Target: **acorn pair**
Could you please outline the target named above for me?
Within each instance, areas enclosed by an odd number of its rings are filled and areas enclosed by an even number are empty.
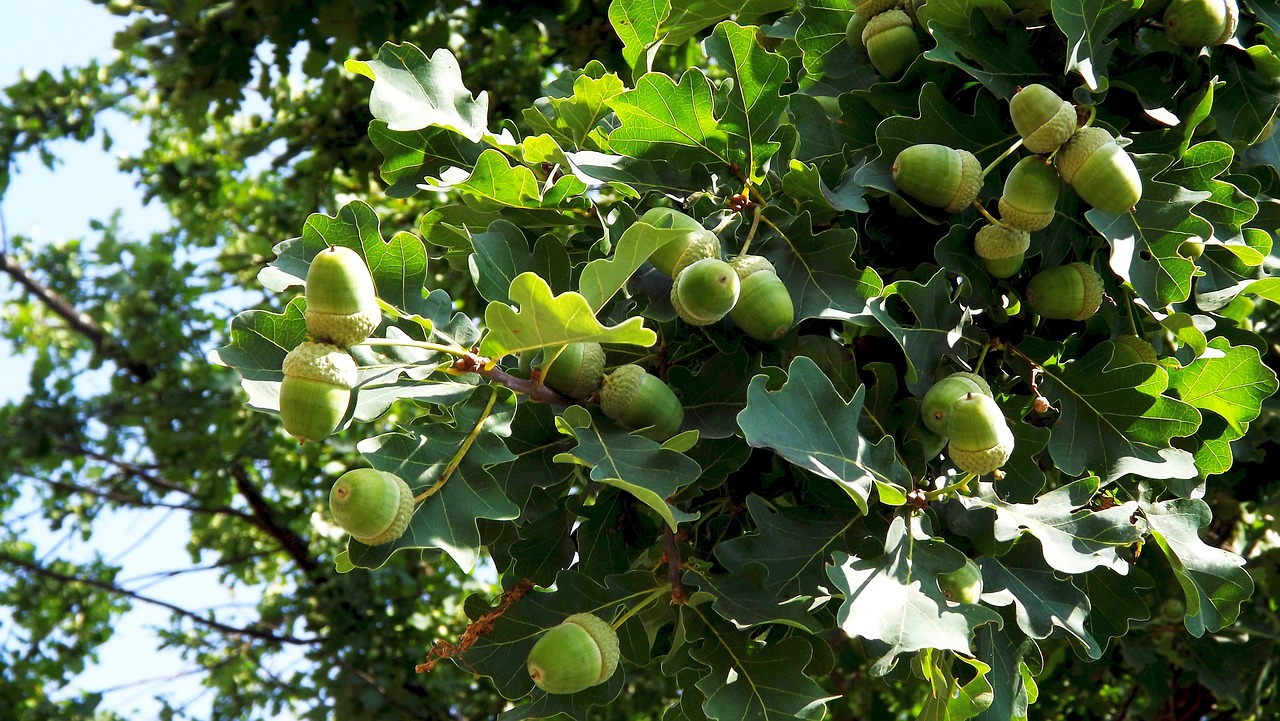
[[[921,403],[922,420],[931,431],[948,438],[948,455],[957,468],[967,473],[983,475],[999,468],[1010,459],[1014,446],[1014,437],[985,380],[973,373],[959,372],[945,377],[930,388]]]
[[[917,4],[912,0],[862,0],[855,4],[854,11],[846,27],[846,43],[855,50],[866,53],[872,65],[880,75],[889,78],[897,78],[922,51],[913,16]]]
[[[998,202],[1000,217],[1000,224],[988,224],[979,230],[975,239],[975,252],[982,260],[989,274],[997,278],[1009,278],[1021,271],[1030,242],[1030,232],[1046,228],[1053,219],[1060,186],[1057,172],[1039,156],[1029,156],[1019,160],[1006,179],[1002,195]]]

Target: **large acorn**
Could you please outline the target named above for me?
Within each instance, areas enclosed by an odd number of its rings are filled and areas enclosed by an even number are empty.
[[[649,374],[639,365],[629,364],[620,367],[604,378],[600,393],[600,406],[603,413],[624,427],[630,429],[646,429],[639,434],[658,442],[667,440],[678,432],[683,422],[684,412],[681,404],[669,386],[660,379]]]
[[[729,262],[738,275],[741,286],[738,301],[729,313],[731,320],[750,336],[758,340],[773,341],[785,335],[794,321],[794,305],[786,286],[776,273],[774,266],[762,256],[744,255],[733,258]]]
[[[605,354],[601,344],[593,342],[577,342],[568,344],[547,369],[541,363],[535,366],[542,372],[542,382],[549,387],[576,399],[585,400],[591,397],[600,386],[603,376]],[[543,353],[550,353],[553,349],[547,348]]]
[[[672,287],[671,300],[679,317],[692,325],[702,326],[717,322],[730,312],[739,299],[740,285],[738,274],[729,264],[718,258],[704,258],[688,265],[678,272]]]
[[[287,354],[283,362],[284,378],[279,391],[280,412],[286,431],[298,438],[301,443],[321,440],[332,434],[345,415],[350,401],[351,389],[358,381],[358,370],[353,357],[342,348],[329,344],[306,341]]]
[[[339,526],[356,540],[366,545],[375,546],[394,541],[404,534],[413,512],[414,496],[406,482],[396,475],[373,469],[365,468],[347,471],[334,483],[329,498],[330,512]]]
[[[1091,317],[1100,307],[1103,294],[1103,282],[1101,276],[1089,265],[1080,261],[1065,265],[1052,267],[1042,270],[1031,279],[1027,287],[1026,300],[1035,312],[1046,318],[1079,321]]]
[[[953,404],[946,434],[949,438],[948,455],[959,470],[977,475],[984,475],[1001,467],[1011,456],[1016,441],[998,406],[992,398],[977,392],[972,392],[958,398]]]
[[[942,436],[946,435],[952,407],[957,399],[971,393],[977,393],[991,397],[992,392],[988,383],[982,377],[970,372],[956,372],[936,382],[926,393],[921,403],[921,415],[924,423],[928,429]]]
[[[305,318],[309,333],[314,339],[345,347],[363,342],[381,322],[381,312],[377,303],[376,292],[370,272],[363,258],[352,249],[341,246],[330,246],[316,255],[310,266],[305,283],[305,295],[307,303]]]
[[[1041,154],[1050,153],[1058,149],[1075,131],[1077,124],[1076,112],[1071,103],[1065,101],[1052,90],[1042,84],[1031,84],[1020,89],[1010,101],[1010,114],[1014,125],[1023,140],[1024,147],[1034,153]]]
[[[972,559],[966,559],[964,564],[958,570],[938,575],[938,586],[947,600],[957,603],[977,604],[982,594],[983,584],[982,574],[979,566]]]
[[[894,78],[901,74],[921,52],[920,44],[914,28],[914,24],[909,15],[901,10],[891,9],[871,17],[862,32],[862,41],[869,59],[879,74],[888,78]]]
[[[1060,183],[1057,171],[1039,156],[1029,156],[1019,161],[1010,172],[1005,182],[1002,195],[998,203],[1002,224],[1026,231],[1035,231],[1047,227],[1053,218],[1059,193]]]
[[[977,196],[983,182],[981,165],[972,153],[937,144],[916,144],[904,149],[896,156],[892,168],[894,182],[900,190],[926,205],[941,208],[949,213],[955,213],[970,205]]]
[[[1167,39],[1174,43],[1190,47],[1213,46],[1224,44],[1234,35],[1238,21],[1238,5],[1236,0],[1171,0],[1163,16],[1163,23]]]
[[[1094,126],[1079,129],[1065,144],[1055,158],[1063,180],[1070,184],[1079,196],[1093,207],[1115,215],[1128,212],[1141,198],[1142,186],[1138,172],[1131,158],[1125,150],[1115,143],[1114,139],[1107,130]]]
[[[720,256],[720,245],[715,235],[706,229],[695,219],[690,216],[670,208],[661,207],[648,210],[636,221],[666,230],[683,231],[682,235],[662,246],[650,256],[649,261],[662,272],[673,278],[686,266],[698,260]]]
[[[548,693],[557,694],[575,693],[607,681],[615,673],[619,658],[619,642],[616,632],[608,623],[593,614],[579,613],[570,616],[562,623],[548,630],[533,646],[527,660],[527,669],[536,686]]]
[[[1003,224],[997,225],[988,224],[979,230],[975,238],[975,252],[982,260],[989,274],[996,278],[1008,278],[1018,273],[1024,264],[1025,254],[1031,244],[1029,232]]]

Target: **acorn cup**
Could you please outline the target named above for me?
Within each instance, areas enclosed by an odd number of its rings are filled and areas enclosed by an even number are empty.
[[[1114,347],[1112,359],[1108,365],[1112,367],[1119,367],[1143,363],[1158,363],[1158,356],[1154,348],[1148,341],[1135,335],[1120,335],[1112,340]]]
[[[957,399],[953,404],[946,434],[949,438],[948,453],[953,463],[962,471],[980,476],[998,469],[1008,461],[1013,451],[1015,439],[998,406],[992,398],[977,392],[971,392]]]
[[[542,372],[542,381],[544,385],[576,399],[585,400],[591,397],[602,384],[605,354],[601,344],[593,342],[576,342],[568,344],[556,358],[549,368],[544,368],[541,363],[533,366]],[[544,350],[544,354],[554,350],[549,348]]]
[[[890,9],[870,17],[862,33],[862,41],[872,65],[879,74],[887,78],[894,78],[901,74],[921,52],[919,40],[916,35],[913,22],[908,14],[899,9]]]
[[[534,645],[527,658],[527,669],[536,686],[550,694],[575,693],[605,682],[615,673],[619,658],[619,641],[616,633],[609,623],[589,613],[578,613],[570,616],[563,622],[545,632]]]
[[[941,208],[950,214],[962,210],[973,202],[981,188],[983,182],[981,165],[972,153],[936,144],[916,144],[908,147],[899,152],[894,161],[892,171],[894,182],[902,192],[929,206]]]
[[[352,249],[341,246],[330,246],[316,255],[310,266],[304,286],[307,305],[305,316],[308,331],[314,339],[345,347],[363,342],[381,322],[381,312],[378,306],[375,287],[369,270],[362,257]]]
[[[342,348],[329,344],[306,341],[288,353],[283,362],[284,378],[279,391],[280,412],[285,429],[302,443],[325,439],[334,432],[345,415],[350,401],[351,391],[358,381],[358,370],[353,357]]]
[[[1014,125],[1023,140],[1023,145],[1033,153],[1044,154],[1054,152],[1075,132],[1077,125],[1076,111],[1072,104],[1062,99],[1052,90],[1042,84],[1031,84],[1020,89],[1010,101],[1010,114]]]
[[[988,383],[977,374],[966,372],[955,372],[936,382],[926,393],[921,403],[921,414],[923,422],[928,429],[942,436],[946,435],[952,407],[957,399],[971,393],[976,393],[992,397],[992,392]]]
[[[706,229],[694,218],[670,208],[651,208],[637,220],[657,228],[683,230],[685,234],[661,247],[650,256],[649,262],[665,274],[673,278],[686,266],[698,260],[720,257],[720,245],[715,235]]]
[[[989,274],[996,278],[1009,278],[1018,273],[1022,268],[1025,258],[1025,254],[1030,244],[1030,235],[1028,231],[1002,225],[994,225],[988,224],[978,231],[975,238],[975,252],[982,260]]]
[[[391,542],[402,536],[407,528],[414,508],[414,495],[405,481],[396,475],[374,469],[364,468],[349,471],[340,476],[332,488],[329,498],[330,511],[336,523],[356,540],[366,545],[375,546]]]
[[[966,559],[964,564],[957,570],[949,573],[939,574],[937,578],[939,587],[946,599],[953,602],[960,603],[975,604],[979,602],[982,593],[983,585],[982,573],[979,566],[972,559]]]
[[[1213,46],[1224,44],[1234,35],[1238,21],[1238,5],[1236,0],[1171,0],[1162,18],[1166,36],[1173,43],[1190,47]]]
[[[1110,133],[1102,128],[1091,126],[1079,130],[1065,143],[1056,157],[1057,166],[1063,180],[1070,184],[1079,196],[1090,205],[1113,215],[1129,212],[1141,198],[1142,186],[1137,169],[1128,153],[1116,143]]]
[[[703,258],[683,268],[676,277],[671,292],[671,300],[679,317],[692,325],[703,326],[717,322],[730,312],[738,301],[740,292],[740,283],[738,274],[733,267],[718,258]]]
[[[1002,225],[1027,231],[1035,231],[1047,227],[1053,219],[1060,188],[1059,176],[1055,169],[1038,156],[1028,156],[1017,163],[1006,178],[1002,196],[998,202]]]
[[[786,286],[776,273],[774,266],[762,256],[744,255],[733,258],[728,262],[738,275],[741,287],[738,300],[729,313],[731,320],[752,338],[765,341],[774,341],[786,334],[794,321],[794,305]]]
[[[603,413],[626,429],[646,429],[639,434],[660,443],[676,434],[683,422],[684,414],[683,408],[678,399],[668,385],[658,378],[649,374],[639,365],[629,364],[620,367],[605,377],[600,392],[600,406]]]
[[[1028,282],[1026,300],[1034,311],[1045,318],[1082,321],[1090,317],[1100,308],[1103,294],[1103,280],[1087,263],[1076,262],[1061,266],[1051,267],[1040,271]]]

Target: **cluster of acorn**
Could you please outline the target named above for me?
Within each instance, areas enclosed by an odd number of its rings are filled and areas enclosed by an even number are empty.
[[[855,0],[854,11],[846,27],[846,43],[855,50],[866,53],[872,65],[881,76],[894,78],[901,74],[922,51],[916,27],[915,12],[918,5],[924,3],[913,0]]]
[[[1007,462],[1013,451],[1015,440],[1001,410],[993,399],[989,384],[977,374],[959,371],[941,379],[930,388],[921,403],[921,416],[926,427],[938,435],[948,439],[948,455],[957,468],[967,473],[982,475],[996,470]]]

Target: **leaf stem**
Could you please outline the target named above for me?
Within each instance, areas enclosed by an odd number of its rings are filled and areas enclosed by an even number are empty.
[[[982,170],[981,177],[984,179],[1006,158],[1023,145],[1023,140],[1021,137],[1016,141],[990,164]]]
[[[491,397],[476,425],[463,442],[448,465],[434,484],[414,498],[414,503],[416,504],[435,494],[445,483],[457,468],[476,439],[481,431],[485,422],[490,415],[498,397],[497,389],[491,389]]]
[[[981,203],[978,199],[973,200],[973,206],[978,210],[979,214],[983,216],[990,224],[999,226],[1002,225],[1000,221],[990,214]]]
[[[381,346],[412,347],[444,353],[458,357],[463,357],[471,354],[467,349],[457,346],[451,346],[425,341],[418,341],[410,339],[369,338],[357,345],[374,347]]]
[[[761,206],[757,206],[754,210],[752,224],[741,248],[738,254],[740,256],[746,255],[749,247],[753,239],[756,232],[762,216]]]
[[[925,492],[925,498],[929,501],[934,501],[939,499],[953,491],[960,490],[966,490],[969,483],[977,477],[974,473],[966,473],[960,481],[950,484],[938,489]]]
[[[619,628],[628,620],[637,613],[643,610],[649,606],[660,597],[671,591],[671,585],[668,583],[656,589],[610,625],[615,631]]]

